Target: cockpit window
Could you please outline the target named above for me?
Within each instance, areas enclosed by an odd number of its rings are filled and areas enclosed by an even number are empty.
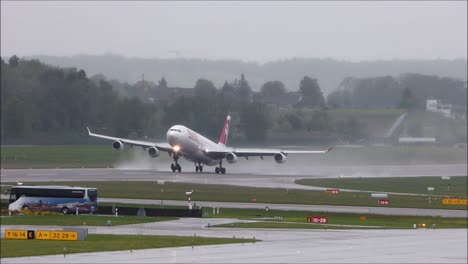
[[[170,129],[170,131],[180,132],[181,134],[181,130],[179,129]]]

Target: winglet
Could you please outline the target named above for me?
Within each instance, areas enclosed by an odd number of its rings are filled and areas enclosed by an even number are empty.
[[[334,148],[334,146],[330,146],[332,147],[328,148],[326,152],[328,152]]]
[[[90,129],[88,128],[90,127],[86,127],[87,131],[88,131],[88,135],[92,134],[91,133]]]

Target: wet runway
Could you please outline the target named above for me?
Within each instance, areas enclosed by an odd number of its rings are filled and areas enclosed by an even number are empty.
[[[310,189],[324,189],[310,186],[305,186],[294,184],[295,180],[303,178],[325,178],[348,177],[403,177],[426,176],[454,176],[467,175],[467,164],[448,164],[444,165],[402,165],[368,166],[314,166],[312,172],[310,168],[299,173],[288,171],[276,170],[269,173],[264,172],[250,173],[242,173],[228,170],[228,174],[216,174],[212,172],[197,173],[191,172],[174,173],[169,171],[159,170],[137,169],[21,169],[15,170],[1,169],[1,182],[15,182],[19,180],[26,183],[36,181],[153,181],[158,180],[178,182],[185,182],[209,184],[221,184],[258,187],[281,188]],[[277,164],[276,168],[287,168]],[[206,170],[213,169],[210,167],[205,167]]]
[[[378,263],[467,263],[467,229],[457,229],[434,230],[428,229],[402,230],[311,230],[206,228],[207,224],[227,223],[233,219],[186,218],[174,221],[109,227],[90,227],[89,232],[93,234],[141,234],[190,236],[233,237],[256,238],[263,241],[252,244],[239,244],[172,248],[109,252],[84,253],[64,256],[59,255],[2,259],[2,263],[166,263],[217,263],[221,262],[242,263],[309,263],[313,262],[326,263],[361,263],[365,262]],[[399,177],[422,176],[453,176],[466,175],[467,168],[466,164],[447,165],[361,166],[314,166],[313,171],[309,168],[300,172],[288,171],[287,167],[276,167],[256,173],[248,173],[248,167],[235,167],[228,169],[228,174],[200,173],[189,172],[173,173],[166,170],[150,169],[51,169],[1,170],[1,183],[20,180],[25,183],[37,181],[167,181],[212,184],[225,184],[260,187],[309,189],[322,189],[317,187],[297,185],[293,181],[302,178],[337,177]],[[323,206],[327,208],[313,208],[327,211],[340,210],[359,212],[367,208]],[[269,205],[271,209],[300,210],[305,208],[290,208],[297,205]],[[422,212],[422,216],[429,214],[423,210],[408,209],[413,212]],[[8,226],[8,228],[35,228],[22,226]],[[221,207],[229,207],[232,205],[216,203]],[[467,211],[446,210],[461,214]],[[402,208],[371,208],[397,210]],[[203,202],[205,207],[209,207],[208,202]],[[41,227],[41,229],[61,227]],[[178,204],[186,201],[173,201]],[[429,215],[438,213],[432,210]],[[156,202],[151,199],[148,203]],[[236,207],[243,206],[236,203]]]
[[[467,263],[467,229],[453,229],[369,230],[316,230],[304,229],[300,230],[270,229],[206,228],[207,224],[218,224],[232,222],[232,219],[206,219],[186,218],[174,221],[107,227],[90,227],[89,234],[131,234],[194,236],[255,238],[263,241],[255,243],[186,247],[157,249],[134,250],[74,254],[65,256],[59,255],[13,258],[2,259],[2,263],[158,263],[225,263],[370,263]],[[33,228],[26,226],[11,226],[8,228]],[[41,227],[41,229],[47,229],[55,227]]]

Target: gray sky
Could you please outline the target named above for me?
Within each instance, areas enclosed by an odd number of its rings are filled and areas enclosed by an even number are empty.
[[[408,1],[308,2],[247,2],[152,2],[148,1],[140,2],[109,1],[97,2],[68,1],[64,2],[1,2],[1,56],[57,55],[96,54],[112,53],[131,57],[154,58],[173,58],[177,57],[219,59],[237,59],[261,62],[294,57],[332,58],[356,61],[379,59],[444,59],[467,58],[467,1],[412,1]]]

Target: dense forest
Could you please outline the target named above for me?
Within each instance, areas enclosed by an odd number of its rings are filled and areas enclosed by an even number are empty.
[[[35,59],[22,59],[14,55],[7,60],[1,59],[1,144],[71,144],[93,142],[85,133],[87,125],[97,132],[123,137],[163,140],[169,126],[177,123],[186,125],[213,139],[217,139],[227,114],[232,114],[233,123],[229,142],[262,142],[271,134],[288,136],[293,133],[322,141],[343,141],[350,142],[370,135],[368,128],[359,117],[348,114],[350,108],[399,109],[424,109],[422,101],[432,96],[438,96],[449,103],[458,104],[466,112],[466,81],[451,78],[413,74],[403,75],[399,77],[349,78],[342,80],[339,89],[326,98],[322,92],[320,80],[306,74],[297,79],[298,86],[288,90],[282,81],[276,79],[265,81],[257,92],[253,90],[247,75],[241,74],[232,80],[227,78],[222,85],[216,85],[212,80],[200,77],[189,87],[193,89],[192,96],[171,96],[164,100],[149,102],[142,91],[141,82],[129,83],[107,78],[104,74],[89,76],[85,70],[73,67],[65,68],[45,64]],[[265,98],[282,98],[286,95],[298,97],[292,102],[281,106],[269,104]],[[164,76],[158,81],[147,81],[146,89],[169,89],[169,85]],[[387,120],[392,121],[405,110],[393,111]],[[453,139],[466,141],[466,136]],[[342,114],[332,109],[343,109]]]

